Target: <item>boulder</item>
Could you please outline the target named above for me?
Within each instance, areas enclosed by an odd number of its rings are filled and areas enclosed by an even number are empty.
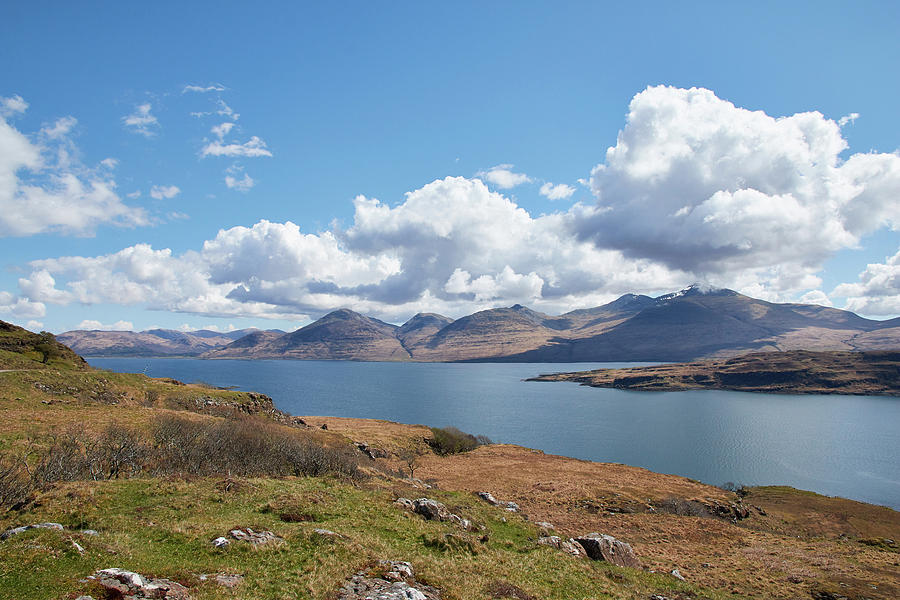
[[[176,582],[166,579],[146,578],[137,573],[117,568],[103,569],[96,572],[94,577],[112,598],[121,598],[127,600],[153,599],[162,600],[190,600],[187,588]]]
[[[413,511],[423,516],[428,520],[437,520],[444,521],[451,520],[452,514],[443,504],[434,500],[426,498],[421,498],[414,501]]]
[[[380,560],[374,568],[366,572],[360,572],[356,574],[342,586],[338,594],[338,600],[440,600],[440,590],[418,582],[414,578],[414,572],[411,564],[404,561]]]
[[[635,568],[639,568],[640,564],[630,545],[611,536],[598,533],[591,533],[584,536],[574,538],[574,541],[583,547],[588,557],[594,560],[602,560],[618,566]]]
[[[394,501],[395,505],[411,511],[415,511],[415,503],[411,500],[407,498],[401,497]]]
[[[333,531],[327,529],[321,528],[313,529],[313,533],[318,536],[322,538],[329,539],[337,539],[345,537]]]
[[[212,545],[216,548],[224,548],[230,545],[230,540],[224,537],[220,536],[211,541]]]
[[[682,576],[677,568],[674,568],[670,573],[672,576],[681,581],[686,581],[686,579]]]
[[[198,576],[198,579],[203,582],[213,580],[217,585],[228,588],[235,588],[243,582],[244,576],[237,574],[218,573],[214,574],[202,574]]]
[[[557,549],[576,557],[581,557],[585,556],[585,551],[574,539],[564,540],[559,537],[554,535],[555,536],[545,536],[538,539],[537,543],[541,545],[546,545]]]
[[[378,562],[379,568],[384,568],[384,573],[381,578],[390,581],[402,581],[414,578],[414,571],[412,565],[408,562],[402,561],[380,560]]]
[[[282,539],[270,531],[263,531],[257,532],[248,527],[243,529],[235,529],[230,531],[230,535],[235,539],[239,541],[244,541],[256,545],[263,545],[274,542],[282,541]]]
[[[477,496],[484,500],[488,503],[495,506],[501,503],[489,492],[480,491],[476,493]]]
[[[10,529],[0,533],[0,542],[11,537],[32,529],[46,529],[63,530],[64,528],[62,524],[51,522],[47,522],[45,523],[31,524]]]

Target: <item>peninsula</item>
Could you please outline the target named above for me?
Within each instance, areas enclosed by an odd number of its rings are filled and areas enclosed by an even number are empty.
[[[714,389],[769,393],[818,394],[900,395],[900,351],[868,352],[831,352],[790,351],[754,353],[733,358],[617,369],[606,369],[541,375],[527,381],[571,381],[590,386],[645,391],[674,391],[696,389]]]

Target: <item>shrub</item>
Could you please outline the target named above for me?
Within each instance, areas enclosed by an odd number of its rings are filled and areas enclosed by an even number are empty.
[[[446,455],[469,451],[483,445],[492,444],[491,440],[483,435],[475,436],[461,431],[454,427],[446,427],[442,428],[431,428],[433,439],[426,440],[433,451],[440,455]]]

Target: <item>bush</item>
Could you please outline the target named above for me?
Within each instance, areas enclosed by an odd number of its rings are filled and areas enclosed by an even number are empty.
[[[482,445],[492,444],[490,439],[483,435],[475,436],[464,432],[454,427],[445,427],[443,428],[431,428],[433,438],[426,441],[436,454],[442,455],[446,455],[470,451]]]

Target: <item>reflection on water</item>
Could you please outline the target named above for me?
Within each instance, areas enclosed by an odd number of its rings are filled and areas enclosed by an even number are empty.
[[[541,373],[627,365],[634,363],[518,364],[369,363],[332,361],[263,361],[172,359],[106,359],[90,359],[92,365],[108,369],[211,383],[264,393],[274,398],[277,407],[292,414],[375,418],[437,426],[452,425],[466,431],[559,454],[592,460],[623,463],[689,477],[713,484],[781,484],[900,508],[900,399],[890,397],[779,395],[713,391],[675,392],[635,392],[585,387],[570,383],[525,382],[521,380]]]

